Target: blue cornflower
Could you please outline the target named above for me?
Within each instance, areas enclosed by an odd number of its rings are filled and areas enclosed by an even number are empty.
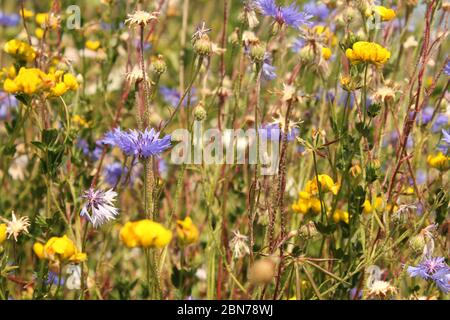
[[[177,107],[179,103],[181,98],[181,94],[179,93],[177,89],[171,88],[165,86],[161,86],[160,89],[160,94],[162,95],[165,102],[173,107]],[[195,104],[197,101],[197,97],[195,96],[195,92],[196,92],[195,88],[191,88],[191,104]],[[186,96],[182,104],[184,106],[188,105],[187,104],[187,96]]]
[[[157,156],[159,155],[171,146],[171,136],[168,135],[161,139],[159,137],[160,132],[156,132],[153,128],[142,131],[134,130],[122,131],[118,127],[107,133],[102,141],[105,144],[118,147],[128,156],[135,156],[139,158],[148,158],[152,156]]]
[[[449,60],[444,68],[444,73],[448,76],[450,76],[450,62]]]
[[[0,26],[9,27],[13,27],[18,25],[20,21],[20,18],[18,14],[6,14],[0,11]]]
[[[260,9],[263,15],[268,16],[274,18],[276,23],[280,25],[286,24],[291,26],[297,28],[304,24],[309,25],[312,17],[311,15],[307,13],[300,10],[295,3],[290,4],[292,5],[281,7],[276,4],[275,0],[255,0],[256,7]]]
[[[269,53],[266,53],[264,57],[262,69],[262,75],[265,80],[270,81],[276,78],[277,76],[275,70],[276,72],[276,66],[275,68],[272,64],[272,59]]]
[[[102,146],[101,141],[97,141],[95,145],[94,149],[91,149],[88,142],[84,139],[79,139],[76,145],[80,150],[81,148],[82,153],[92,161],[95,161],[99,160],[103,150]]]
[[[442,136],[442,141],[448,145],[446,146],[450,146],[450,131],[449,131],[442,129],[442,133],[443,137]]]
[[[416,266],[408,266],[407,271],[411,277],[419,277],[423,279],[432,279],[433,275],[435,275],[439,271],[443,270],[447,270],[447,274],[450,270],[449,266],[445,263],[445,259],[442,257],[426,257]]]
[[[323,21],[326,20],[329,15],[330,11],[326,5],[322,3],[317,4],[315,1],[311,1],[304,5],[304,11],[310,14],[319,20]]]
[[[450,269],[448,268],[443,268],[433,274],[432,279],[441,291],[447,294],[450,292]]]
[[[58,285],[58,283],[63,286],[65,282],[64,278],[59,279],[59,278],[58,274],[52,271],[49,271],[48,274],[46,282],[47,285],[53,284],[54,285]]]
[[[10,116],[11,112],[11,108],[16,108],[18,104],[18,103],[17,99],[13,96],[6,93],[2,91],[0,91],[0,120],[4,120],[8,118]]]
[[[128,172],[128,168],[123,166],[122,163],[118,162],[113,162],[113,163],[106,165],[103,172],[105,182],[111,186],[113,187],[118,183],[119,179],[123,179],[127,176]],[[131,181],[131,176],[130,179]]]

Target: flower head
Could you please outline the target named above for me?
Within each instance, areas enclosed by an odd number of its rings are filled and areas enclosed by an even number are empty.
[[[44,244],[37,241],[33,246],[33,250],[36,255],[39,259],[45,259],[53,261],[68,261],[78,263],[85,261],[87,259],[87,255],[79,251],[72,240],[65,235],[62,237],[52,237]]]
[[[7,14],[1,11],[0,12],[0,26],[7,27],[13,27],[18,25],[20,21],[20,16],[17,14]]]
[[[176,229],[178,237],[184,245],[185,244],[189,244],[197,242],[199,238],[199,232],[197,227],[193,223],[191,217],[187,217],[183,220],[178,220],[177,223],[177,227]]]
[[[409,266],[407,269],[408,274],[412,277],[419,277],[426,280],[432,278],[435,273],[444,269],[450,272],[449,266],[445,263],[445,259],[442,257],[427,257],[421,261],[417,266]]]
[[[306,25],[310,24],[309,20],[313,17],[309,14],[300,10],[294,2],[288,6],[281,7],[276,4],[275,0],[256,0],[255,3],[257,7],[262,13],[263,15],[268,16],[274,18],[276,23],[280,25],[286,24],[293,27],[297,28],[302,25]]]
[[[450,157],[445,155],[441,152],[439,152],[435,155],[429,155],[427,159],[427,161],[428,165],[439,170],[443,171],[447,170],[450,166]]]
[[[242,258],[250,253],[250,250],[248,244],[248,237],[244,235],[242,235],[238,230],[234,230],[236,231],[233,231],[233,237],[230,242],[231,251],[233,252],[233,257],[236,259]]]
[[[377,66],[381,66],[385,64],[389,60],[391,55],[390,51],[378,44],[373,42],[359,41],[354,43],[352,47],[346,50],[346,55],[352,64],[365,63],[369,63],[373,64]]]
[[[6,231],[7,229],[7,225],[5,224],[0,224],[0,246],[6,239],[7,235]]]
[[[22,61],[29,62],[33,61],[36,57],[36,53],[34,49],[28,44],[22,41],[14,39],[13,39],[9,41],[4,45],[4,51],[15,58]]]
[[[87,200],[82,209],[80,215],[82,216],[86,216],[87,218],[93,225],[96,228],[109,221],[114,219],[119,214],[118,210],[113,203],[117,195],[118,194],[111,189],[107,191],[97,190],[91,188],[86,191],[82,197]]]
[[[12,214],[12,219],[9,221],[5,219],[6,225],[6,232],[8,239],[12,236],[13,236],[15,241],[17,241],[17,237],[22,233],[24,233],[28,234],[28,228],[30,225],[29,218],[25,216],[18,219],[17,218],[14,212]]]
[[[145,11],[137,10],[139,11],[136,11],[132,14],[128,14],[126,21],[125,19],[125,24],[131,27],[141,26],[145,26],[151,22],[153,20],[157,20],[159,15],[159,12],[154,12],[150,13]]]
[[[155,131],[153,128],[149,130],[148,128],[143,131],[134,130],[122,131],[118,128],[116,128],[106,134],[102,142],[106,144],[119,147],[127,156],[136,156],[140,158],[148,158],[152,156],[157,156],[159,155],[171,146],[171,136],[167,135],[163,138],[159,138],[160,133]]]
[[[388,21],[393,20],[396,16],[396,14],[394,10],[390,8],[387,8],[383,6],[374,6],[372,7],[367,9],[366,14],[366,16],[370,17],[371,16],[378,16],[380,17],[382,21]]]
[[[120,237],[126,246],[130,248],[138,247],[142,247],[146,248],[153,247],[161,248],[167,245],[171,241],[172,237],[172,232],[160,224],[149,219],[145,219],[134,222],[128,222],[121,228],[120,233]]]

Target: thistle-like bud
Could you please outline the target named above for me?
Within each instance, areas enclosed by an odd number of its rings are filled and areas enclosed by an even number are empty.
[[[194,50],[196,53],[197,54],[201,56],[210,56],[212,52],[212,44],[210,40],[208,35],[204,34],[203,34],[200,39],[196,40],[194,46]]]
[[[256,44],[252,46],[250,52],[250,57],[254,63],[261,63],[263,62],[266,51],[266,49],[264,45],[260,44]]]
[[[194,107],[193,113],[195,120],[200,121],[202,121],[206,119],[207,115],[207,113],[203,105],[204,104],[200,102],[195,108]]]
[[[410,248],[416,253],[422,253],[426,243],[424,235],[420,234],[419,234],[415,236],[411,238],[410,237],[409,244],[408,242]]]
[[[155,74],[159,76],[163,74],[167,70],[167,66],[164,60],[162,55],[158,55],[158,57],[152,61],[151,65],[151,69]]]
[[[230,43],[235,46],[239,45],[240,40],[239,39],[239,28],[235,28],[235,29],[230,35],[228,39],[229,43]]]
[[[306,63],[310,63],[314,61],[315,55],[314,49],[309,44],[301,49],[299,54],[302,61]]]
[[[299,236],[304,239],[306,240],[308,239],[312,239],[318,236],[319,234],[319,233],[314,223],[315,222],[310,221],[309,222],[301,227],[299,231]]]

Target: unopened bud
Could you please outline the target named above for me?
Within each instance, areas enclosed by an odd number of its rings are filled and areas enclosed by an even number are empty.
[[[151,68],[151,69],[155,74],[159,76],[163,74],[167,70],[167,66],[164,60],[162,55],[159,55],[156,59],[152,61]]]
[[[202,103],[200,103],[194,108],[193,113],[195,120],[200,121],[202,121],[206,119],[207,115],[207,113]]]
[[[254,63],[261,63],[263,62],[266,51],[265,45],[257,44],[253,46],[252,45],[250,52],[250,57]]]
[[[203,56],[207,56],[211,55],[212,51],[212,44],[208,36],[208,35],[205,34],[199,39],[195,42],[194,46],[194,50],[198,55]]]

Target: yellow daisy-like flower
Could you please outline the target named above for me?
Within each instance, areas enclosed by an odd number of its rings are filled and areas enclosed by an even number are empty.
[[[187,217],[183,220],[178,220],[177,223],[177,227],[176,229],[178,237],[181,241],[182,243],[187,244],[191,244],[197,242],[199,238],[199,232],[197,228],[193,223],[191,217]]]
[[[126,246],[130,248],[137,247],[142,247],[146,248],[153,247],[161,248],[167,245],[171,241],[172,237],[171,231],[165,228],[160,224],[148,219],[144,219],[139,221],[126,223],[120,230],[120,237]]]
[[[449,157],[445,155],[441,152],[439,152],[439,153],[433,156],[434,155],[429,155],[427,159],[427,161],[428,165],[439,170],[444,171],[450,168],[450,157]]]
[[[365,63],[370,63],[375,65],[379,67],[385,64],[389,60],[391,55],[390,51],[378,44],[371,42],[359,41],[354,43],[352,48],[346,49],[346,55],[352,64]]]

